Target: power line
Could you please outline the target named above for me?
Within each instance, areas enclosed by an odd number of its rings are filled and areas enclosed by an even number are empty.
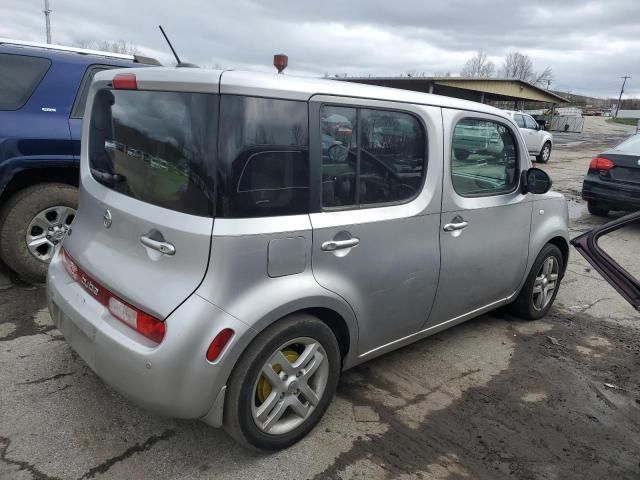
[[[49,0],[44,0],[44,8],[43,13],[45,14],[46,26],[46,42],[47,44],[51,44],[51,34],[50,17],[51,11],[49,7]]]
[[[628,75],[626,75],[622,77],[619,77],[623,79],[623,82],[620,93],[616,109],[616,113],[615,117],[617,118],[620,107],[621,100],[622,94],[623,96],[624,89],[627,79],[631,79],[632,77]]]

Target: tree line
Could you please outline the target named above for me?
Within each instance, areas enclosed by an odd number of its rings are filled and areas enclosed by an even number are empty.
[[[548,88],[553,80],[553,73],[551,67],[547,67],[541,71],[535,71],[532,61],[529,56],[520,52],[511,52],[507,54],[500,69],[496,70],[494,63],[488,59],[487,53],[480,49],[473,57],[466,61],[460,73],[461,77],[482,78],[502,78],[522,80],[538,86]]]

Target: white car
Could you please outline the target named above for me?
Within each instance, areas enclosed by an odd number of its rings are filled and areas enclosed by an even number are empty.
[[[547,163],[550,157],[553,142],[553,138],[551,133],[542,129],[533,117],[527,114],[521,112],[505,110],[505,113],[511,117],[518,126],[527,146],[529,154],[536,157],[537,162],[543,163]]]

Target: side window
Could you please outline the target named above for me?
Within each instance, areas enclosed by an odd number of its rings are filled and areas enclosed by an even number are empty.
[[[505,125],[496,122],[479,119],[462,119],[456,126],[453,133],[451,167],[452,183],[455,190],[460,196],[489,196],[512,192],[518,183],[517,143],[512,133]]]
[[[308,107],[306,102],[226,95],[221,98],[219,145],[219,162],[217,176],[217,215],[229,218],[240,218],[298,214],[308,213],[309,209]]]
[[[81,119],[83,116],[87,98],[89,89],[96,73],[110,68],[114,68],[116,67],[100,66],[90,66],[86,71],[82,81],[74,103],[70,117],[73,118],[77,118]]]
[[[17,110],[23,107],[45,75],[51,64],[50,60],[43,58],[9,54],[0,54],[0,110]]]
[[[324,207],[332,207],[402,202],[415,196],[419,191],[423,182],[425,172],[426,138],[422,125],[410,114],[394,111],[326,106],[321,109],[322,159],[322,203]]]
[[[517,126],[521,128],[525,128],[525,122],[522,114],[514,114],[514,119]]]
[[[534,129],[534,130],[538,128],[538,123],[530,116],[526,115],[524,116],[525,124],[527,129]]]

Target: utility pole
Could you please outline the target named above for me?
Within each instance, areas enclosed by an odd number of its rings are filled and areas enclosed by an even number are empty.
[[[51,44],[51,34],[50,17],[51,11],[49,7],[49,0],[44,0],[44,5],[45,5],[43,13],[45,14],[46,26],[46,42],[47,44]]]
[[[620,93],[616,109],[616,113],[615,117],[617,118],[620,107],[621,100],[622,94],[623,96],[624,89],[627,79],[631,79],[632,77],[628,75],[621,77],[623,80],[623,82]]]

